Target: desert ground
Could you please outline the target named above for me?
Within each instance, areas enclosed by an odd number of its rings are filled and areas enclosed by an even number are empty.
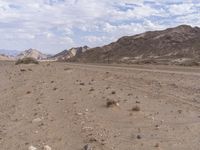
[[[16,65],[12,62],[0,61],[0,150],[189,150],[200,150],[200,68],[196,67],[163,66],[143,65],[131,65],[127,66],[117,65],[101,65],[79,64],[52,62],[43,62],[38,65]]]

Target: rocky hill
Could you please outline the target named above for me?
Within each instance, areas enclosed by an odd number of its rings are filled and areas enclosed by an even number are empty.
[[[26,50],[21,53],[16,57],[19,59],[23,59],[21,58],[29,57],[34,58],[38,60],[43,60],[48,58],[48,55],[44,54],[39,51],[35,49],[28,49],[30,50]]]
[[[85,47],[80,47],[72,48],[68,50],[65,50],[53,56],[52,58],[58,60],[67,60],[76,56],[78,56],[87,51],[88,49],[89,51],[89,47],[87,46],[83,46]]]
[[[93,48],[85,52],[70,59],[70,61],[83,62],[98,62],[102,63],[109,62],[121,62],[134,63],[138,62],[153,63],[151,62],[169,63],[185,61],[190,61],[192,60],[199,61],[200,57],[200,27],[193,27],[186,25],[182,25],[180,26],[160,31],[151,31],[136,35],[132,36],[126,36],[121,38],[115,42],[105,46]]]

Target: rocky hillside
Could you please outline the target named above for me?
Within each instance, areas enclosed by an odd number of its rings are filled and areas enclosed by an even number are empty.
[[[39,60],[43,60],[48,58],[48,55],[44,54],[39,51],[35,49],[28,49],[30,50],[26,50],[18,55],[17,58],[20,59],[27,57],[31,57],[36,59]]]
[[[108,62],[126,62],[131,63],[142,61],[146,61],[146,63],[157,62],[179,62],[187,60],[200,60],[200,27],[193,27],[186,25],[182,25],[180,26],[160,31],[154,31],[146,32],[142,34],[131,36],[122,37],[117,41],[105,46],[93,48],[86,52],[76,56],[69,60],[72,61],[83,62],[99,62],[103,63]]]
[[[57,60],[67,60],[76,56],[78,56],[87,51],[88,49],[89,51],[89,47],[87,46],[83,46],[85,47],[80,47],[72,48],[68,50],[65,50],[57,54],[52,57],[53,58]]]

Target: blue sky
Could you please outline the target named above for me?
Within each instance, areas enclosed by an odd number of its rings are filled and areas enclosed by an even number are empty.
[[[0,49],[13,49],[24,50],[30,48],[35,48],[46,53],[56,53],[62,50],[73,47],[87,45],[91,47],[104,45],[116,40],[121,36],[138,34],[150,30],[158,30],[183,24],[187,24],[193,26],[200,26],[200,1],[194,0],[0,0]]]

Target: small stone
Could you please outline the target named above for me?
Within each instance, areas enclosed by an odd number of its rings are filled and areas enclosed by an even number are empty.
[[[37,118],[35,119],[31,122],[38,123],[36,122],[41,122],[43,120],[41,118]]]
[[[28,150],[37,150],[37,148],[33,146],[29,146]]]
[[[90,146],[88,144],[84,146],[83,149],[84,150],[91,150]]]
[[[178,113],[181,114],[182,112],[182,110],[178,110]]]
[[[117,93],[114,91],[112,91],[111,94],[113,94],[113,95]]]
[[[25,72],[27,70],[23,69],[20,69],[21,72]]]
[[[50,146],[46,145],[44,146],[44,150],[52,150],[52,148]]]
[[[132,111],[140,111],[140,107],[138,106],[136,106],[132,108]]]
[[[137,139],[141,139],[142,138],[141,135],[137,135]]]
[[[90,92],[94,91],[94,88],[92,88],[89,90]]]
[[[30,94],[31,92],[32,91],[27,91],[26,94]]]
[[[159,143],[157,143],[156,142],[155,147],[159,147]]]
[[[55,91],[58,89],[56,87],[52,89]]]
[[[89,142],[93,143],[91,142],[97,142],[97,139],[95,138],[90,138],[89,141]]]
[[[82,82],[79,84],[83,86],[86,84]]]
[[[82,113],[76,113],[76,115],[80,116],[84,114]]]
[[[119,103],[117,101],[108,99],[107,100],[106,106],[109,107],[107,108],[115,106],[119,106]]]

